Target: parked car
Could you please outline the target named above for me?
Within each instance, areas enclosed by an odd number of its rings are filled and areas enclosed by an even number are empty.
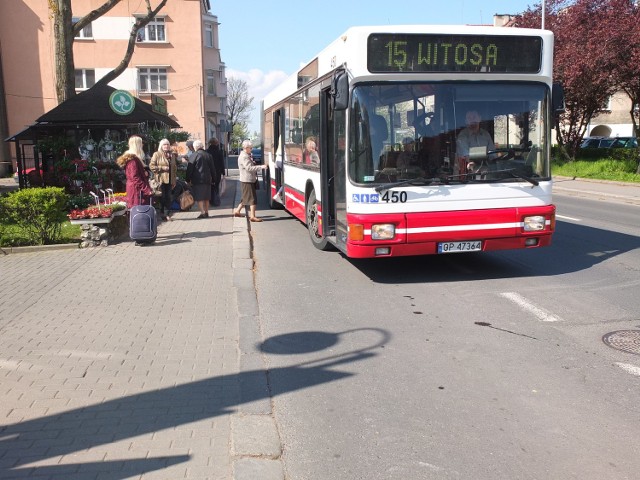
[[[260,164],[262,164],[263,160],[263,156],[261,148],[255,147],[252,150],[252,157],[255,163]]]
[[[580,147],[581,148],[638,148],[638,143],[636,137],[585,137]]]

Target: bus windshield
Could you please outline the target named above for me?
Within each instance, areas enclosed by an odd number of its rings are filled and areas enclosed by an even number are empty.
[[[524,179],[544,179],[550,176],[549,160],[547,156],[548,128],[548,86],[538,83],[489,82],[477,83],[447,82],[387,82],[381,83],[359,84],[352,90],[348,170],[351,183],[370,186],[415,179],[465,183],[517,181]]]

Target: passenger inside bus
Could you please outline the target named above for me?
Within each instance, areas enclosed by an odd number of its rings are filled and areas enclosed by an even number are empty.
[[[419,160],[418,154],[414,148],[415,141],[410,137],[405,137],[402,142],[403,145],[402,150],[397,159],[396,168],[403,170],[422,170]]]
[[[424,136],[433,136],[437,134],[433,127],[432,122],[434,116],[434,112],[426,112],[417,116],[413,122],[410,122],[414,128],[417,135],[421,137]],[[413,113],[412,111],[407,113]]]
[[[303,153],[303,163],[308,164],[319,165],[320,161],[318,154],[316,150],[316,143],[314,137],[309,137],[305,144],[305,149]]]
[[[442,165],[440,155],[440,146],[438,136],[424,136],[419,139],[418,152],[419,163],[429,176],[435,176],[438,172]]]

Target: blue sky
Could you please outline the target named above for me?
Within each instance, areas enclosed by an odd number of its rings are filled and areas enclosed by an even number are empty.
[[[532,5],[540,4],[540,0],[405,0],[401,2],[373,0],[276,0],[272,2],[257,0],[211,0],[211,12],[219,18],[219,43],[227,77],[235,77],[247,81],[250,96],[254,96],[254,108],[249,125],[250,133],[259,130],[259,110],[260,100],[285,78],[292,74],[351,26],[366,25],[405,24],[492,24],[494,14],[519,14]]]

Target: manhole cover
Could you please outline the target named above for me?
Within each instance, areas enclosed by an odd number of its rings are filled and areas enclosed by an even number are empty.
[[[640,355],[640,330],[621,330],[608,333],[603,336],[602,339],[605,344],[615,349],[629,353]]]

